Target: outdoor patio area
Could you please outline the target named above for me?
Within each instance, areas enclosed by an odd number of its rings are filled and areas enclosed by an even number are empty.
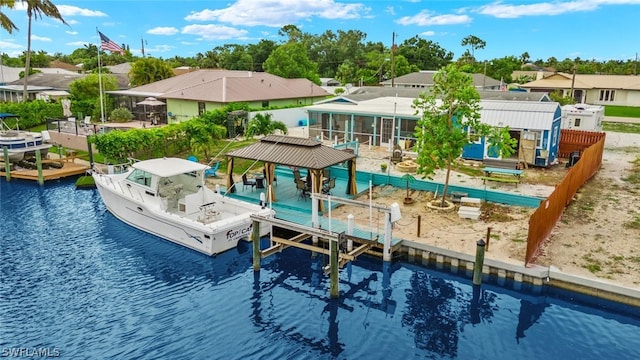
[[[271,204],[276,213],[276,217],[280,219],[311,227],[311,212],[312,202],[309,196],[301,196],[294,181],[294,174],[291,168],[284,166],[277,166],[275,171],[276,181],[273,187],[277,200]],[[359,173],[356,179],[357,196],[347,195],[347,169],[340,166],[329,167],[331,179],[335,177],[335,186],[330,192],[333,197],[351,199],[368,191],[370,176],[363,176],[369,173]],[[244,186],[241,177],[234,174],[235,185],[237,189],[235,193],[228,193],[228,196],[253,203],[260,203],[261,193],[266,200],[267,188],[257,189],[251,186]],[[329,210],[328,201],[324,201],[325,210],[324,215],[319,217],[320,226],[325,229],[330,229],[334,232],[347,231],[347,218],[328,218]],[[373,233],[371,229],[367,229],[354,227],[353,235],[368,239],[379,237],[382,242],[382,234]],[[331,208],[334,209],[341,204],[332,201]],[[302,177],[306,177],[306,170],[302,168],[301,173]],[[399,238],[394,237],[392,244],[400,242]],[[226,187],[221,187],[221,191],[226,191]],[[251,180],[251,174],[247,177]]]
[[[276,166],[275,175],[276,179],[273,188],[277,201],[272,203],[273,208],[280,214],[288,213],[286,211],[302,212],[308,214],[310,219],[312,202],[309,196],[303,196],[297,188],[294,178],[294,173],[291,168],[284,166]],[[263,183],[263,188],[243,185],[242,179],[238,175],[234,175],[236,193],[229,193],[229,196],[254,203],[259,203],[261,194],[264,194],[264,199],[268,198],[266,183]],[[330,178],[335,178],[335,187],[329,192],[333,196],[351,199],[355,197],[346,194],[347,188],[347,172],[345,168],[334,166],[329,168]],[[368,179],[356,179],[356,183],[358,194],[366,192],[369,185]],[[300,169],[301,177],[306,178],[306,169]],[[255,180],[255,175],[248,173],[248,180]],[[328,205],[325,200],[325,210],[328,211]],[[337,204],[332,204],[332,208],[336,208]],[[226,187],[222,187],[222,191],[226,191]]]

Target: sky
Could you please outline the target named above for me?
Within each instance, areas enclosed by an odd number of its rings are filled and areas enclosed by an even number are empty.
[[[225,44],[257,44],[262,38],[280,42],[284,40],[277,32],[283,25],[293,24],[303,32],[319,35],[328,30],[360,30],[367,35],[365,41],[381,42],[390,47],[395,34],[396,45],[415,36],[434,42],[458,58],[469,48],[461,46],[462,39],[472,34],[486,42],[486,48],[474,51],[478,61],[528,53],[532,61],[554,57],[559,60],[569,58],[594,59],[598,61],[635,59],[640,48],[640,0],[559,0],[555,1],[517,0],[486,1],[412,0],[379,1],[371,0],[239,0],[213,1],[187,0],[52,0],[68,24],[44,17],[32,21],[32,50],[66,54],[89,43],[99,44],[96,29],[118,44],[127,44],[134,55],[141,56],[143,45],[145,55],[167,59],[176,56],[191,57]],[[16,57],[27,49],[27,12],[19,2],[15,9],[0,8],[20,29],[12,34],[0,29],[0,52]]]

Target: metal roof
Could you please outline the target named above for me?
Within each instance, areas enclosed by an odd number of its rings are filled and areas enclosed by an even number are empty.
[[[480,113],[482,122],[492,126],[500,127],[507,126],[511,128],[534,129],[549,129],[550,125],[556,118],[560,119],[560,107],[558,103],[554,102],[507,101],[486,100],[482,100]]]
[[[428,96],[429,92],[429,88],[414,88],[392,87],[377,87],[369,86],[359,88],[348,94],[343,94],[339,97],[351,100],[355,102],[383,97],[391,97],[395,96],[402,97],[418,98],[424,91]],[[506,100],[533,101],[550,101],[546,92],[524,92],[508,91],[486,90],[477,90],[481,99]],[[335,99],[329,99],[315,103],[317,104],[331,102]]]
[[[304,107],[305,110],[312,111],[323,111],[338,114],[352,114],[391,117],[398,116],[405,118],[418,118],[422,115],[416,113],[416,109],[412,108],[414,98],[402,97],[394,97],[388,96],[360,101],[356,103],[342,101],[340,102],[331,102],[318,104]]]
[[[319,141],[312,139],[279,135],[267,135],[258,142],[240,149],[227,153],[227,156],[249,159],[278,164],[313,169],[321,169],[355,158],[355,154],[345,151],[332,148],[324,145]]]

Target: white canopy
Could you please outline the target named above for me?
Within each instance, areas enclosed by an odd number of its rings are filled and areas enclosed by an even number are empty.
[[[157,106],[164,105],[165,103],[159,100],[158,100],[154,97],[148,97],[143,100],[144,101],[137,102],[137,105],[142,105]]]
[[[145,160],[133,164],[132,167],[160,177],[168,177],[191,172],[204,170],[210,167],[204,164],[179,158],[158,158],[156,159]]]

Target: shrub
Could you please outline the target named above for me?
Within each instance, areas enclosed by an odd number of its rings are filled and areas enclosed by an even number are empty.
[[[116,122],[127,122],[133,119],[133,115],[132,114],[128,109],[124,108],[120,107],[122,108],[117,108],[112,111],[110,116],[110,120]]]

